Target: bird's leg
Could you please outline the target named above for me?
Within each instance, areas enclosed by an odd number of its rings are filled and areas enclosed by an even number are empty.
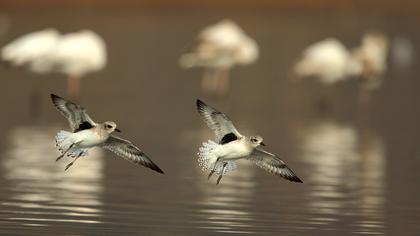
[[[218,176],[220,177],[218,177],[216,185],[218,185],[220,181],[221,180],[226,166],[227,166],[227,162],[226,161],[223,165],[223,168],[221,173],[222,174]]]
[[[214,174],[215,170],[214,169],[212,170],[211,171],[208,176],[208,181],[213,174]]]
[[[70,149],[74,146],[74,142],[73,144],[71,144],[69,148],[60,155],[56,160],[56,163],[58,161],[65,156]]]
[[[80,155],[76,157],[75,157],[73,161],[66,165],[65,170],[65,171],[73,165],[76,160],[80,157]]]
[[[206,69],[208,70],[205,70],[203,77],[201,81],[201,88],[206,92],[208,92],[212,90],[212,84],[211,86],[212,80],[212,71],[210,69]]]
[[[227,69],[221,69],[218,74],[217,82],[218,82],[217,86],[217,90],[221,95],[225,95],[229,90],[229,70]]]
[[[215,173],[217,164],[218,162],[220,157],[218,157],[215,163],[213,168],[209,174],[208,177],[209,180],[211,176]]]
[[[74,98],[72,99],[76,99],[79,97],[80,85],[80,76],[69,76],[67,80],[67,91],[70,97]]]

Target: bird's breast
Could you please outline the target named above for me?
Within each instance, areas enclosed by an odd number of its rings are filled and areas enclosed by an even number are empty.
[[[91,147],[96,146],[106,141],[107,137],[104,137],[94,130],[92,129],[88,129],[90,130],[83,130],[76,133],[75,133],[77,136],[77,142],[79,143],[78,145],[82,147]]]
[[[220,146],[219,156],[223,158],[224,159],[237,159],[242,158],[249,155],[252,151],[252,148],[248,147],[248,145],[244,145],[242,142],[238,141],[234,141]]]

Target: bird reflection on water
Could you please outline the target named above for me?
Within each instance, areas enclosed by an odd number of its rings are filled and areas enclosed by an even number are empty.
[[[385,147],[380,138],[369,130],[357,129],[349,125],[345,125],[329,120],[320,120],[309,125],[297,134],[302,143],[301,155],[304,162],[311,166],[312,170],[308,172],[308,180],[312,181],[307,206],[316,215],[310,219],[311,224],[322,225],[329,229],[338,227],[338,218],[343,216],[348,217],[360,233],[384,233],[384,196]]]
[[[9,148],[3,155],[1,166],[3,178],[9,186],[13,189],[8,201],[2,202],[3,206],[12,209],[13,216],[9,220],[25,222],[46,224],[53,222],[99,223],[98,217],[102,214],[99,208],[102,204],[100,198],[103,189],[102,182],[104,168],[100,150],[92,150],[88,158],[83,158],[84,164],[67,172],[63,172],[63,166],[57,165],[54,160],[57,154],[52,139],[57,128],[49,126],[33,126],[25,127],[21,126],[12,130],[9,135]],[[55,212],[49,215],[48,212]]]

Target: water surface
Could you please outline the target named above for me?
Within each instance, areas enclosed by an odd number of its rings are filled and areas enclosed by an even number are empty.
[[[3,135],[0,139],[0,235],[94,235],[222,235],[239,234],[274,235],[419,235],[420,199],[419,177],[420,156],[419,61],[403,69],[390,62],[383,86],[372,94],[369,109],[360,109],[357,99],[358,87],[355,81],[347,81],[329,88],[314,82],[295,84],[287,80],[288,70],[304,46],[326,37],[336,36],[350,46],[357,45],[362,34],[371,28],[382,30],[393,36],[401,35],[418,45],[420,32],[412,26],[419,16],[339,12],[233,11],[140,10],[87,8],[70,10],[52,8],[45,9],[7,10],[2,13],[10,19],[10,28],[0,39],[2,44],[26,32],[53,26],[65,32],[91,27],[104,37],[109,47],[109,63],[105,71],[84,78],[80,101],[97,121],[115,120],[124,136],[140,146],[167,174],[161,175],[129,163],[108,152],[95,149],[88,158],[81,159],[65,173],[64,168],[69,160],[54,163],[58,153],[54,147],[53,138],[56,132],[68,125],[50,103],[48,93],[54,93],[65,96],[64,78],[59,75],[35,76],[24,71],[1,69],[0,126]],[[196,154],[201,142],[214,137],[195,111],[195,100],[199,97],[226,112],[244,134],[262,134],[269,151],[276,153],[303,179],[304,184],[291,183],[275,177],[246,162],[240,163],[239,170],[224,178],[218,187],[198,166]],[[221,98],[200,92],[200,70],[184,71],[177,67],[177,58],[201,27],[225,17],[235,19],[261,46],[261,58],[255,65],[235,69],[232,74],[232,88],[228,95]],[[35,117],[30,101],[34,94],[40,94],[41,103]],[[327,99],[331,109],[321,114],[317,111],[317,101]]]

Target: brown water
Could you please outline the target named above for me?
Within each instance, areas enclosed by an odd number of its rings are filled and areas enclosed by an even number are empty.
[[[0,145],[0,235],[218,235],[239,234],[274,235],[420,235],[420,134],[419,61],[415,60],[409,68],[399,68],[390,60],[384,84],[380,89],[372,93],[370,107],[361,109],[357,101],[357,83],[350,81],[328,88],[313,82],[294,84],[287,80],[288,70],[302,48],[311,43],[329,36],[336,36],[350,46],[356,45],[363,32],[370,29],[382,30],[393,36],[401,35],[411,40],[415,47],[420,42],[417,16],[372,12],[248,11],[164,11],[92,9],[51,9],[6,10],[2,13],[11,23],[9,30],[0,36],[2,44],[24,33],[52,26],[64,31],[92,28],[104,37],[109,47],[109,64],[103,72],[88,76],[83,81],[81,101],[97,121],[114,120],[124,132],[123,136],[138,144],[167,174],[160,175],[141,167],[135,166],[112,154],[98,150],[78,162],[67,172],[63,171],[66,161],[54,163],[58,154],[53,144],[54,133],[68,125],[50,103],[48,93],[54,93],[65,96],[65,81],[61,75],[35,76],[23,71],[0,69],[1,88]],[[244,134],[262,134],[270,152],[278,153],[303,180],[305,184],[296,184],[281,180],[246,162],[217,186],[214,179],[208,181],[198,166],[196,153],[201,143],[213,136],[195,111],[195,99],[199,97],[226,112]],[[178,68],[176,60],[200,28],[225,17],[235,19],[261,46],[261,58],[256,65],[235,69],[232,74],[232,88],[228,96],[220,98],[203,94],[199,89],[201,70],[184,71]],[[34,118],[30,108],[30,98],[38,92],[42,99],[38,118]],[[330,110],[321,114],[316,109],[317,100],[330,100]]]

